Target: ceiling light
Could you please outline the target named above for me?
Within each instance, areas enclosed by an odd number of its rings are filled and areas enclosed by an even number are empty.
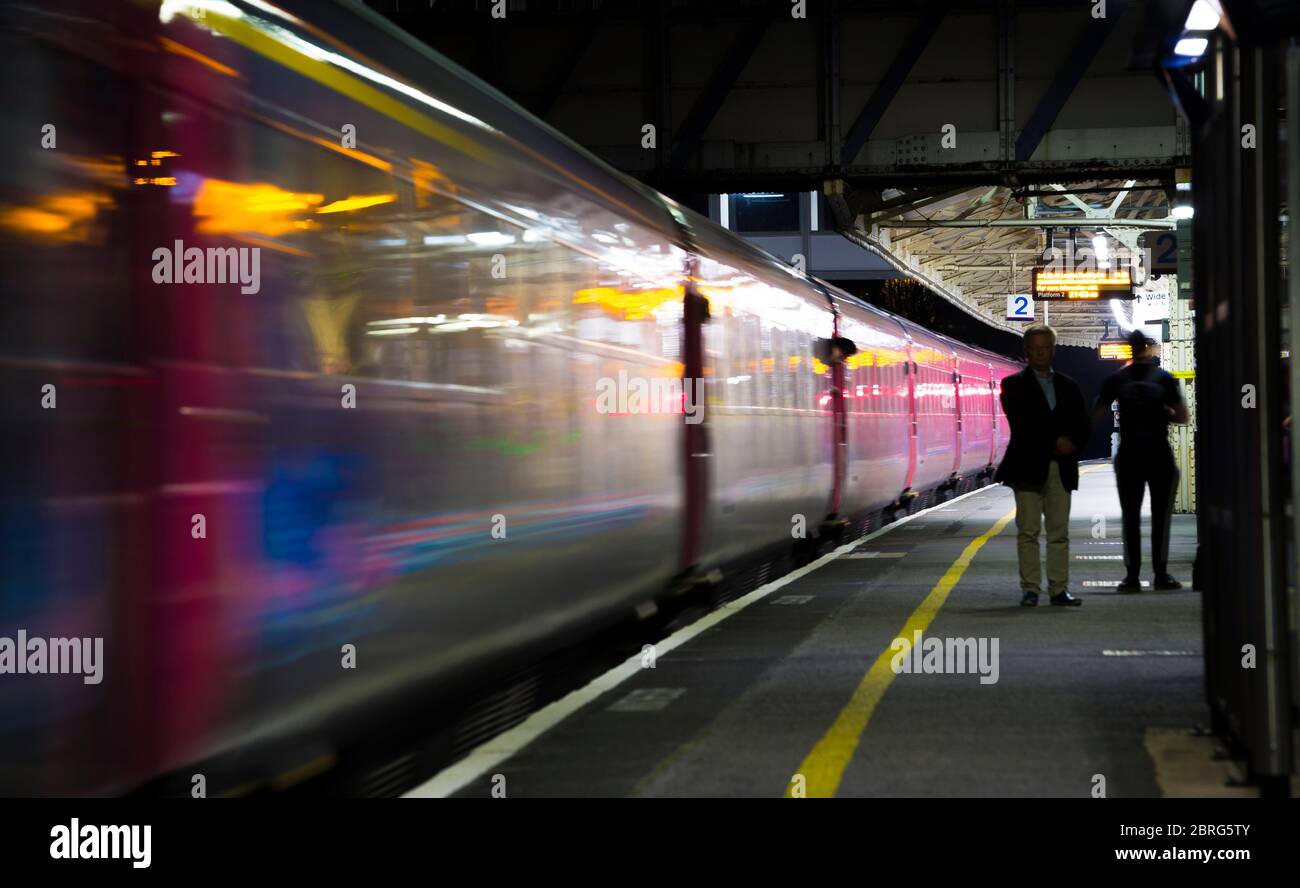
[[[1208,46],[1208,39],[1200,37],[1186,37],[1179,40],[1175,46],[1174,50],[1175,54],[1187,57],[1199,57],[1205,52]]]
[[[1196,0],[1188,14],[1185,23],[1185,29],[1191,31],[1211,31],[1217,28],[1220,22],[1220,11],[1216,8],[1219,4],[1203,0]]]

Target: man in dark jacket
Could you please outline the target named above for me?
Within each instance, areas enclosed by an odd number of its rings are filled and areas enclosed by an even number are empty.
[[[1071,492],[1078,488],[1078,452],[1086,445],[1090,423],[1082,392],[1075,380],[1052,370],[1056,339],[1055,331],[1043,324],[1031,325],[1023,334],[1028,368],[1003,380],[1000,401],[1011,428],[1011,439],[995,479],[1015,490],[1020,580],[1023,606],[1037,606],[1042,578],[1039,538],[1045,519],[1047,544],[1047,576],[1051,605],[1078,606],[1082,602],[1068,592],[1069,550],[1069,523]]]
[[[1176,590],[1182,586],[1167,570],[1171,516],[1179,474],[1168,439],[1168,423],[1186,424],[1190,417],[1177,380],[1155,364],[1155,343],[1141,330],[1133,330],[1127,339],[1133,351],[1132,362],[1105,380],[1094,409],[1094,419],[1101,421],[1111,415],[1111,403],[1119,402],[1120,442],[1114,462],[1123,520],[1123,537],[1126,577],[1116,588],[1121,593],[1141,592],[1141,511],[1146,487],[1151,490],[1151,525],[1154,589]]]

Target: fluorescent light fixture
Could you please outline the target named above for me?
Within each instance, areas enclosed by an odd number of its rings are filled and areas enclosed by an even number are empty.
[[[442,245],[463,244],[467,242],[466,237],[461,235],[428,235],[423,238],[424,245],[435,246]]]
[[[1217,3],[1212,3],[1207,0],[1196,0],[1188,14],[1185,23],[1185,29],[1189,31],[1211,31],[1216,29],[1220,22],[1220,11]]]
[[[391,319],[379,320],[367,322],[367,326],[409,326],[415,324],[435,324],[440,323],[446,320],[446,315],[439,314],[439,315],[428,317],[408,317]]]
[[[1179,40],[1175,46],[1174,51],[1177,55],[1188,57],[1198,57],[1202,55],[1208,47],[1208,39],[1200,37],[1184,37]]]
[[[501,246],[514,243],[515,239],[513,236],[498,232],[475,232],[464,236],[473,244],[484,247]]]
[[[1188,182],[1178,182],[1175,186],[1176,190],[1182,192],[1188,192],[1192,190],[1192,183]]]
[[[367,331],[367,335],[379,336],[382,335],[405,335],[418,332],[420,328],[414,327],[401,327],[397,328],[390,328]]]
[[[1110,256],[1106,237],[1103,235],[1095,235],[1092,241],[1095,255],[1098,261],[1103,261],[1108,260]]]
[[[518,321],[511,319],[483,319],[479,320],[465,320],[450,322],[432,327],[429,331],[432,334],[437,334],[457,332],[466,332],[472,329],[490,329],[504,327],[513,327],[518,325]]]
[[[1194,215],[1194,210],[1192,206],[1188,205],[1178,205],[1173,207],[1170,214],[1173,219],[1180,220],[1192,219]]]

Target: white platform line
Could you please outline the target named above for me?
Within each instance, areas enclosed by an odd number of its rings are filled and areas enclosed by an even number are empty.
[[[518,725],[487,741],[422,784],[403,794],[402,798],[438,798],[452,795],[515,755],[539,737],[597,698],[643,670],[642,655],[638,653],[580,688],[538,710]],[[861,538],[845,544],[815,561],[722,606],[660,641],[654,644],[656,661],[696,636],[788,584],[807,575],[869,541],[926,514],[936,507],[932,507],[897,520]],[[946,501],[941,505],[946,506],[977,494],[1001,489],[1000,485],[989,485]]]

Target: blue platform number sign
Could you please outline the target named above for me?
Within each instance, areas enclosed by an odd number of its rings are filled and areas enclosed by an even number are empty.
[[[1032,297],[1026,294],[1015,294],[1007,296],[1007,311],[1006,316],[1007,320],[1024,321],[1032,321],[1034,317],[1034,303]]]
[[[1149,273],[1158,275],[1178,273],[1179,243],[1177,233],[1173,231],[1163,231],[1158,233],[1153,232],[1148,235],[1146,241],[1149,257]]]

